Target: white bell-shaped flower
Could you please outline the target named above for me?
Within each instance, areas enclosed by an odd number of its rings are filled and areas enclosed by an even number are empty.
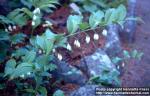
[[[68,42],[67,47],[67,48],[70,52],[72,50],[71,46]]]
[[[27,75],[31,75],[31,72],[28,72]]]
[[[17,27],[14,25],[13,28],[15,31]]]
[[[59,52],[57,56],[60,61],[62,60],[62,56]]]
[[[22,78],[26,77],[25,76],[24,74],[19,76]]]
[[[94,40],[98,40],[99,38],[99,36],[96,32],[94,35]]]
[[[77,40],[75,40],[74,43],[75,46],[79,48],[80,46],[80,42]]]
[[[33,15],[33,20],[36,20],[37,18],[37,16],[35,15]]]
[[[55,53],[56,51],[55,47],[53,50],[52,48],[52,52]]]
[[[86,36],[86,39],[85,40],[87,44],[90,42],[90,36]]]
[[[35,26],[35,22],[33,20],[32,22],[32,26]]]
[[[107,32],[108,33],[106,29],[105,28],[102,32],[103,37],[104,36],[107,36]]]
[[[5,31],[8,32],[8,29],[6,27]]]
[[[11,24],[10,26],[9,24],[8,29],[9,31],[13,31]]]
[[[42,54],[42,50],[40,48],[38,51],[39,54]]]
[[[37,8],[33,11],[33,14],[40,14],[40,10],[41,9]]]

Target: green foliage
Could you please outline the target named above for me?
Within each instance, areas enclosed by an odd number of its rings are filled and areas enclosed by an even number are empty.
[[[102,22],[102,18],[104,17],[104,12],[100,11],[96,11],[98,12],[93,12],[89,18],[89,24],[91,28],[94,28]]]
[[[55,96],[65,96],[63,91],[59,90],[55,91],[56,92],[52,95]]]
[[[124,62],[128,61],[126,60],[135,59],[140,60],[144,54],[143,52],[139,52],[136,50],[126,51],[128,50],[123,50],[123,57],[116,57],[112,58],[112,62],[115,64],[116,64],[123,61]]]
[[[10,36],[10,40],[12,44],[16,44],[21,43],[23,42],[25,37],[26,37],[26,35],[22,33],[20,33]]]
[[[0,51],[0,63],[4,61],[6,56],[7,56],[7,52],[9,51],[9,46],[10,48],[9,42],[10,38],[9,33],[4,31],[5,30],[0,30],[0,46],[1,44]]]
[[[79,23],[80,25],[82,21],[82,16],[75,15],[71,15],[68,17],[67,24],[67,28],[69,33],[71,34],[75,32],[76,32],[79,27]]]
[[[13,22],[6,17],[2,15],[0,15],[0,22],[3,24],[14,24],[14,22]]]
[[[101,10],[105,10],[109,8],[113,8],[111,7],[115,8],[119,6],[121,4],[126,4],[127,0],[71,0],[71,1],[76,3],[80,6],[82,7],[80,8],[84,10],[82,11],[92,12],[90,13],[97,11],[101,9]]]
[[[109,86],[113,85],[118,86],[120,86],[120,82],[119,78],[120,72],[114,68],[115,69],[109,70],[111,69],[105,66],[107,65],[103,64],[101,67],[102,73],[101,74],[97,76],[97,75],[91,77],[89,81],[89,83],[93,83],[98,85]]]
[[[123,28],[123,26],[125,19],[127,11],[126,10],[125,6],[121,5],[119,7],[115,9],[116,8],[113,8],[106,10],[105,17],[105,23],[108,25],[113,23],[117,23],[121,25]]]
[[[38,8],[46,12],[52,12],[52,9],[50,8],[56,8],[55,5],[55,4],[59,4],[58,1],[59,0],[21,0],[22,3],[26,6],[31,9],[32,5],[34,8]]]
[[[115,23],[120,24],[123,28],[124,21],[125,23],[126,15],[126,9],[124,5],[120,5],[119,7],[115,8],[111,8],[107,10],[104,12],[99,10],[95,12],[92,13],[89,18],[89,22],[88,23],[84,22],[82,23],[83,16],[79,15],[71,15],[68,17],[67,24],[67,28],[69,33],[71,34],[75,33],[78,29],[79,27],[82,30],[86,29],[90,27],[91,30],[99,26],[105,26],[110,25]]]
[[[20,26],[21,27],[25,25],[26,25],[28,20],[31,19],[32,15],[32,12],[26,8],[19,8],[17,9],[16,9],[11,12],[7,15],[8,18],[16,24]]]

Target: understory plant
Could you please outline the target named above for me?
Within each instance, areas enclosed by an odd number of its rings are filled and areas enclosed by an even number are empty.
[[[105,36],[107,36],[107,31],[105,28],[105,26],[116,23],[122,26],[123,29],[123,25],[126,20],[126,9],[124,5],[121,5],[116,8],[110,8],[104,11],[101,10],[93,11],[89,17],[88,21],[84,21],[84,16],[83,18],[82,14],[76,15],[70,15],[67,20],[67,26],[68,34],[56,34],[52,32],[51,27],[52,23],[49,21],[43,20],[43,16],[44,12],[52,12],[51,8],[55,8],[54,4],[58,4],[57,0],[21,0],[21,2],[27,7],[19,8],[18,8],[11,12],[5,17],[6,16],[0,16],[0,19],[1,23],[4,27],[0,32],[0,44],[4,45],[4,48],[1,48],[3,52],[3,55],[1,52],[0,62],[6,62],[5,66],[4,77],[15,81],[17,85],[18,91],[25,92],[21,94],[23,95],[32,96],[47,96],[47,90],[45,84],[49,83],[50,79],[51,81],[52,76],[51,72],[55,70],[58,66],[50,62],[54,59],[52,58],[58,57],[58,60],[62,60],[63,56],[55,50],[59,47],[63,47],[69,50],[69,51],[73,51],[71,46],[67,40],[69,36],[74,36],[75,34],[79,34],[83,32],[87,35],[84,41],[88,44],[89,43],[91,39],[90,38],[86,32],[90,30],[94,30],[94,31],[98,28],[102,27],[104,29],[102,33]],[[28,21],[31,21],[32,30],[31,33],[32,36],[29,39],[29,36],[22,33],[23,32],[18,32],[14,34],[11,32],[16,31],[17,27],[21,28],[26,25]],[[44,25],[45,29],[45,30],[42,35],[37,35],[35,36],[33,35],[34,29],[38,27],[40,25]],[[35,84],[23,84],[22,85],[21,80],[25,80],[29,78],[32,79]],[[64,93],[60,90],[59,90],[54,93],[54,96],[64,96]],[[74,42],[74,45],[79,48],[81,47],[80,42],[77,38]],[[117,73],[113,72],[115,73],[109,74],[110,78],[114,78],[118,77]],[[98,40],[99,39],[99,35],[95,32],[94,36],[94,40]],[[15,45],[19,44],[25,42],[24,46],[18,46],[14,48]],[[56,52],[56,56],[52,53]],[[111,81],[113,79],[110,79],[110,83]],[[118,82],[117,79],[116,80],[115,78],[116,82]],[[107,77],[108,75],[104,76]],[[28,41],[25,40],[28,39]]]
[[[127,0],[71,0],[71,2],[73,2],[82,7],[80,8],[84,13],[84,11],[92,13],[92,12],[97,11],[100,9],[105,10],[111,8],[115,8],[119,6],[121,4],[126,4]]]

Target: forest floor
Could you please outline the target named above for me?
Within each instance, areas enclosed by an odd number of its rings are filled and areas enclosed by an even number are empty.
[[[142,18],[142,20],[146,23],[138,25],[137,28],[135,39],[134,43],[132,45],[131,43],[132,49],[136,49],[142,51],[144,53],[143,57],[141,61],[138,61],[134,64],[131,63],[127,65],[127,69],[128,73],[127,71],[124,75],[123,73],[122,80],[122,86],[125,87],[150,87],[150,0],[137,0],[137,12],[138,16]]]

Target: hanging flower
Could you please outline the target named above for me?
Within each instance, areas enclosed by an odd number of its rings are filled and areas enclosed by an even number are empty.
[[[8,32],[8,29],[6,27],[5,31]]]
[[[10,26],[9,24],[8,29],[9,31],[13,31],[11,24]]]
[[[37,8],[33,11],[33,14],[40,14],[40,10],[41,9]]]
[[[38,51],[39,54],[42,54],[42,50],[40,48]]]
[[[117,69],[120,69],[120,66],[118,64]]]
[[[26,76],[24,75],[20,75],[21,78],[24,78]]]
[[[56,49],[52,49],[52,52],[55,53],[56,51]]]
[[[96,32],[94,35],[94,40],[98,40],[99,38],[99,36]]]
[[[87,44],[90,42],[90,36],[86,36],[86,39],[85,40]]]
[[[36,20],[37,18],[37,16],[35,15],[33,15],[33,20]]]
[[[72,49],[69,43],[67,44],[67,48],[70,52]]]
[[[80,45],[80,42],[77,40],[75,40],[74,43],[74,45],[78,47],[79,49]]]
[[[31,72],[28,72],[27,75],[31,75]]]
[[[103,37],[104,36],[107,36],[107,32],[108,33],[106,29],[105,28],[102,32]]]
[[[16,26],[14,24],[13,29],[16,30]]]
[[[32,26],[35,26],[35,22],[33,20],[32,22]]]
[[[59,52],[57,56],[60,61],[62,60],[62,56]]]
[[[126,66],[125,65],[124,61],[122,64],[122,67]]]

